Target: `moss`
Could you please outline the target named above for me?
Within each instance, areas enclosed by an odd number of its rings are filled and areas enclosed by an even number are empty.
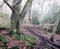
[[[29,1],[31,0],[27,0],[27,3],[31,2]]]
[[[6,15],[7,17],[7,14],[2,12],[0,12],[0,17],[5,18]]]

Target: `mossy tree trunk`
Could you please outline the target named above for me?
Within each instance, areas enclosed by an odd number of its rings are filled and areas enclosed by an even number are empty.
[[[16,33],[21,34],[19,33],[20,31],[20,27],[25,16],[30,7],[31,3],[33,0],[27,0],[27,1],[24,7],[23,8],[23,9],[20,14],[20,9],[21,7],[19,3],[21,3],[22,0],[15,0],[13,1],[13,5],[11,7],[10,4],[5,0],[4,1],[12,11],[11,20],[11,26],[10,31],[12,34]],[[20,26],[19,24],[20,21]]]
[[[16,5],[15,4],[21,0],[14,0],[13,3],[13,5],[12,5],[15,11],[16,12],[12,12],[11,19],[11,26],[10,30],[14,33],[18,33],[18,35],[20,31],[19,28],[19,15],[21,7],[20,4]],[[14,5],[15,5],[15,6],[14,7]]]

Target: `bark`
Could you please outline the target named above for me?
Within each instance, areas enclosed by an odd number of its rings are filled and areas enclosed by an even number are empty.
[[[32,24],[31,17],[31,9],[32,3],[31,1],[30,7],[28,13],[29,11],[29,18],[30,24]]]
[[[54,28],[53,29],[52,35],[51,35],[50,39],[53,43],[54,41],[54,35],[56,34],[57,28],[59,21],[60,17],[59,19],[59,16],[57,16]],[[50,48],[53,49],[55,48]]]
[[[12,32],[17,33],[19,34],[20,30],[19,30],[19,13],[20,13],[20,9],[21,7],[20,7],[20,4],[17,5],[17,4],[15,4],[16,2],[18,3],[18,2],[21,2],[22,0],[14,0],[13,5],[14,7],[13,7],[15,11],[15,12],[12,12],[12,15],[11,15],[11,30],[12,30]],[[17,1],[19,1],[17,2]]]
[[[12,12],[12,16],[11,16],[11,29],[13,32],[16,32],[17,31],[17,33],[19,34],[20,31],[20,27],[21,27],[22,22],[28,10],[29,10],[30,4],[31,4],[32,0],[31,0],[28,2],[28,0],[27,1],[21,13],[20,13],[20,15],[19,15],[19,12],[20,12],[20,7],[19,7],[19,4],[18,5],[16,4],[16,6],[14,7],[16,12]],[[13,5],[15,5],[16,2],[18,0],[14,1],[14,4]],[[16,6],[17,6],[17,7]]]
[[[27,0],[27,1],[21,13],[20,14],[19,21],[20,19],[20,25],[22,23],[24,18],[26,14],[29,10],[31,6],[31,4],[33,0],[28,0],[30,1]]]
[[[54,42],[54,35],[56,34],[57,28],[60,18],[60,16],[59,12],[60,14],[60,10],[57,14],[56,12],[56,17],[57,15],[55,23],[52,33],[52,34],[50,38],[51,41]]]
[[[9,7],[12,11],[11,20],[11,26],[10,31],[11,29],[10,33],[14,33],[12,34],[17,33],[19,34],[20,30],[20,27],[25,16],[30,7],[30,5],[32,1],[33,0],[27,0],[27,1],[21,13],[20,12],[20,8],[21,8],[19,2],[20,4],[22,0],[15,0],[13,1],[13,5],[12,6],[14,7],[12,7],[4,0],[4,1]],[[19,27],[19,23],[20,21],[20,25]],[[20,13],[20,15],[18,14]]]
[[[14,7],[20,3],[21,3],[22,0],[18,1],[15,5],[12,6]]]

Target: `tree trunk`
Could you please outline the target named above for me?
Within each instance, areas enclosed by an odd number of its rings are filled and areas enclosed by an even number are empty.
[[[56,34],[57,28],[59,21],[60,17],[59,19],[60,15],[60,14],[58,14],[56,19],[55,23],[52,34],[50,40],[54,42],[54,35]]]
[[[26,14],[29,10],[32,4],[30,4],[34,1],[32,0],[27,0],[27,1],[22,11],[19,16],[21,16],[19,18],[20,22],[20,26],[21,25]]]
[[[20,8],[20,4],[19,4],[17,5],[14,7],[13,7],[15,11],[16,12],[12,12],[11,19],[11,28],[10,28],[14,35],[14,33],[19,33],[20,32],[19,27],[19,16]],[[14,0],[13,5],[18,1],[19,2],[21,0]]]
[[[33,0],[27,0],[27,1],[21,13],[20,12],[20,6],[19,2],[20,4],[22,0],[14,0],[13,3],[12,7],[13,6],[12,8],[7,1],[6,3],[6,0],[4,0],[4,1],[12,11],[11,19],[11,23],[10,34],[12,33],[13,34],[17,33],[20,34],[19,31],[20,33],[20,26],[21,25],[24,18],[26,14],[30,7],[31,3]],[[18,24],[20,23],[20,25]],[[20,13],[20,14],[19,15],[19,13]]]
[[[20,9],[19,5],[15,6],[14,8],[16,12],[12,12],[11,21],[11,28],[12,32],[16,33],[16,31],[19,35],[21,25],[26,14],[30,7],[31,3],[33,0],[27,0],[27,1],[21,13],[20,14],[19,16]],[[18,1],[16,0],[14,0],[14,3]]]
[[[31,9],[32,3],[31,1],[30,7],[28,13],[29,11],[29,16],[28,14],[29,18],[30,24],[32,24],[31,12]]]

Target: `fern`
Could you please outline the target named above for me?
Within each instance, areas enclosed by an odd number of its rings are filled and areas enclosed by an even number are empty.
[[[3,44],[7,44],[7,40],[4,36],[0,35],[0,42],[1,40]]]
[[[31,45],[35,43],[37,40],[37,38],[29,35],[25,35],[25,41],[31,44]]]
[[[11,38],[19,39],[19,35],[15,34],[11,36],[13,37]]]

